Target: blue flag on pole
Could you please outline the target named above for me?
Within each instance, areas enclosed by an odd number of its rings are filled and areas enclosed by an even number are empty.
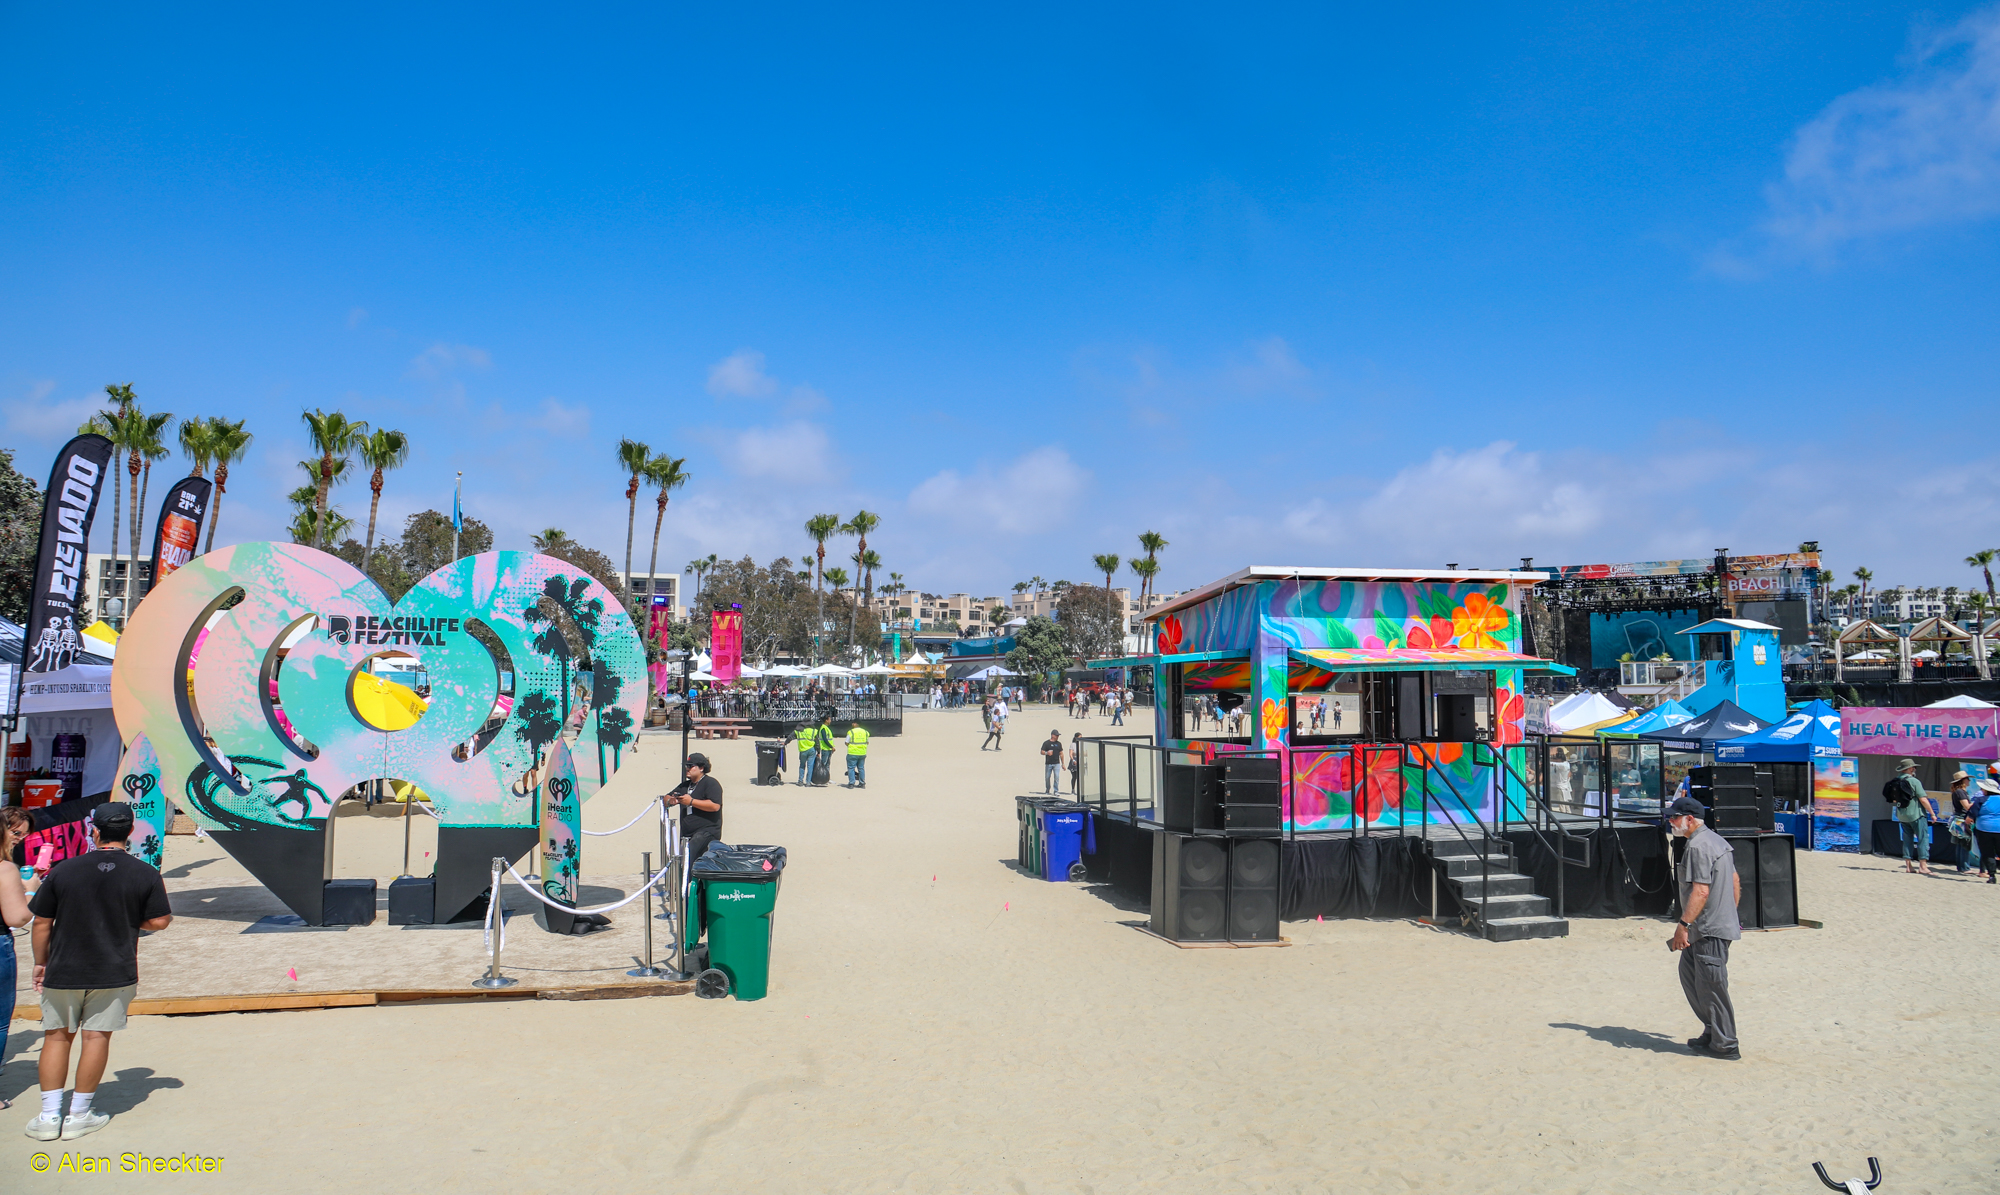
[[[455,531],[463,531],[463,520],[460,502],[459,490],[455,486],[454,499],[454,508],[452,518],[452,524]]]

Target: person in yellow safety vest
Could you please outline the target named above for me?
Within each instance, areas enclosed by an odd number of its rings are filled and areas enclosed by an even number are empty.
[[[865,767],[870,734],[857,722],[850,727],[845,737],[846,750],[847,786],[851,788],[866,788]]]
[[[814,746],[818,762],[826,767],[830,776],[831,758],[836,744],[831,727],[831,714],[823,714],[815,734]]]
[[[795,729],[794,736],[795,748],[798,755],[798,785],[804,786],[810,783],[813,759],[816,746],[817,728],[810,722],[803,722]]]

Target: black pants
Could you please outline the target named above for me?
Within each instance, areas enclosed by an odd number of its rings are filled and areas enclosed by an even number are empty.
[[[2000,869],[2000,860],[1996,860],[1996,855],[2000,855],[2000,832],[1976,830],[1974,832],[1978,844],[1981,873],[1990,876],[1995,875]]]
[[[688,858],[691,863],[699,858],[719,837],[719,829],[704,827],[689,833],[685,840],[688,850]]]
[[[984,750],[989,743],[995,745],[995,749],[998,749],[998,744],[1001,738],[1003,732],[998,728],[989,729],[986,739],[982,743],[982,750]]]

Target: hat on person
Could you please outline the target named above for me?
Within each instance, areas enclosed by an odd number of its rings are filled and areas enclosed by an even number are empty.
[[[1959,770],[1952,775],[1949,782],[1952,784],[1956,784],[1962,781],[1970,781],[1971,778],[1969,774],[1963,770]]]
[[[1905,758],[1898,763],[1897,768],[1898,771],[1911,770],[1917,767],[1916,763],[1913,759]]]
[[[707,756],[701,753],[692,753],[686,757],[686,766],[699,766],[706,772],[712,771],[712,766]]]
[[[1677,798],[1667,806],[1664,816],[1669,819],[1682,816],[1706,817],[1708,810],[1701,802],[1690,796],[1682,796]]]
[[[134,824],[135,816],[132,807],[127,803],[107,801],[93,809],[91,816],[92,823],[101,830],[130,830]]]
[[[1990,794],[2000,794],[2000,783],[1990,779],[1978,781],[1978,787],[1984,792]]]

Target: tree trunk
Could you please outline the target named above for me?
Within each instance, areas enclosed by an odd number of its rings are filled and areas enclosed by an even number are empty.
[[[125,588],[125,616],[128,621],[136,606],[137,574],[136,568],[139,545],[139,494],[140,454],[135,451],[130,454],[127,471],[129,488],[128,497],[130,505],[130,526],[128,534],[130,549]]]
[[[150,476],[151,461],[147,461],[143,466],[142,477],[138,506],[140,518],[140,525],[134,529],[140,533],[140,538],[143,538],[143,516],[146,511],[149,498]],[[148,592],[150,591],[150,577],[149,579]],[[150,563],[151,556],[150,551],[148,557]]]
[[[216,476],[214,484],[214,497],[209,514],[210,518],[206,551],[213,552],[216,528],[219,523],[219,513],[223,495],[226,491],[227,466],[226,462],[218,462],[216,470]]]
[[[368,527],[362,564],[362,572],[367,576],[372,555],[372,548],[376,533],[380,497],[384,483],[384,471],[378,467],[374,472],[371,481],[371,503]]]
[[[312,541],[312,547],[322,548],[325,515],[332,476],[332,453],[325,453],[322,458],[319,481],[315,497],[315,518]]]
[[[628,610],[631,605],[631,568],[632,552],[636,519],[636,497],[639,487],[639,475],[635,473],[631,478],[628,488],[628,533],[625,557],[624,580],[624,599]]]
[[[113,522],[111,532],[111,555],[113,567],[110,583],[104,587],[108,592],[116,582],[120,552],[121,517],[123,513],[122,478],[119,469],[112,468],[114,483]]]

